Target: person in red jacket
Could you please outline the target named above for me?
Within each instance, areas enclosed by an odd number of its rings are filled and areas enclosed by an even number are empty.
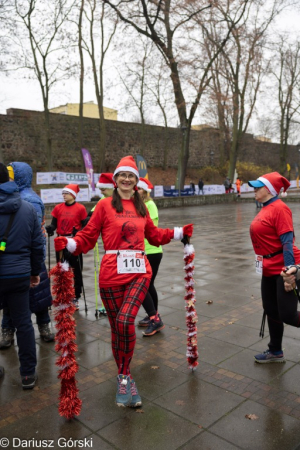
[[[255,255],[256,265],[256,273],[261,274],[261,292],[264,311],[260,336],[263,336],[265,317],[268,323],[270,339],[267,350],[254,356],[256,363],[281,363],[285,361],[282,345],[284,323],[300,328],[300,314],[297,310],[298,298],[297,292],[285,288],[283,277],[289,279],[296,265],[300,263],[300,250],[293,244],[295,240],[292,213],[288,206],[278,198],[279,193],[282,188],[284,192],[291,186],[288,180],[277,172],[273,172],[264,175],[255,180],[248,182],[249,186],[254,188],[256,200],[264,205],[252,222],[250,228],[250,234]],[[288,268],[287,277],[282,270],[284,266]]]
[[[48,236],[53,236],[55,229],[58,236],[74,236],[83,226],[87,215],[86,208],[81,204],[76,202],[76,197],[80,190],[79,186],[76,184],[69,184],[62,189],[62,193],[64,202],[55,206],[52,212],[52,223],[44,228],[46,229]],[[71,266],[74,270],[74,281],[75,295],[74,304],[78,311],[79,307],[79,300],[82,290],[82,271],[83,263],[82,254],[75,255],[77,256],[68,255],[68,260]],[[58,261],[58,252],[56,255]]]
[[[101,200],[97,205],[88,225],[73,238],[59,237],[54,240],[57,252],[65,248],[74,254],[86,253],[93,248],[101,232],[105,252],[101,264],[99,279],[100,293],[111,325],[112,352],[118,368],[116,402],[118,406],[139,407],[142,403],[136,385],[130,374],[130,363],[133,355],[136,340],[135,327],[135,320],[140,307],[143,302],[148,290],[152,274],[151,267],[145,253],[144,240],[145,236],[150,244],[158,246],[169,243],[173,239],[182,239],[184,235],[191,236],[193,231],[192,224],[174,230],[157,228],[151,219],[143,201],[138,193],[137,186],[139,174],[136,164],[132,156],[122,158],[114,173],[114,180],[116,184],[112,197]]]

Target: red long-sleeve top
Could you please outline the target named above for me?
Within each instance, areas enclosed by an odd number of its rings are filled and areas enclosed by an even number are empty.
[[[123,208],[123,213],[117,213],[111,204],[112,198],[107,198],[98,203],[88,224],[84,229],[77,233],[75,239],[77,246],[74,254],[85,253],[94,248],[100,233],[102,237],[104,248],[106,250],[140,250],[144,251],[144,237],[148,240],[151,245],[157,246],[169,243],[174,236],[174,230],[168,229],[162,229],[155,226],[147,210],[147,215],[144,217],[139,216],[136,211],[132,200],[122,200]],[[117,254],[105,254],[101,262],[99,281],[100,287],[110,287],[114,285],[122,285],[130,283],[134,279],[141,276],[147,278],[151,278],[152,272],[150,265],[145,255],[146,267],[146,274],[133,273],[117,274]]]

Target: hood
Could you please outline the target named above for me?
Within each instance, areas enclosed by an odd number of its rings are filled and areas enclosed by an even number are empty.
[[[33,174],[31,167],[26,163],[22,162],[13,162],[9,164],[13,167],[14,173],[14,181],[17,185],[19,187],[19,191],[21,191],[25,189],[26,188],[31,188],[31,186]]]
[[[10,214],[17,211],[20,208],[21,204],[21,200],[20,195],[18,191],[18,186],[13,182],[5,182],[7,183],[0,184],[0,214]]]

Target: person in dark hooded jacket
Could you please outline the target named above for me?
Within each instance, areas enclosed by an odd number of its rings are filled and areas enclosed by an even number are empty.
[[[43,245],[43,237],[34,207],[29,203],[21,199],[16,183],[9,181],[8,171],[4,164],[0,163],[0,308],[8,305],[13,325],[16,329],[17,341],[19,350],[20,372],[23,389],[32,389],[35,385],[37,378],[35,370],[36,366],[36,351],[34,331],[31,319],[31,312],[29,308],[29,288],[37,286],[40,279],[39,275],[44,260]]]
[[[44,261],[40,275],[40,284],[35,288],[30,289],[29,295],[30,299],[30,308],[32,312],[36,314],[36,320],[41,338],[46,342],[54,341],[55,335],[51,332],[49,327],[50,319],[48,308],[52,303],[52,297],[50,289],[50,282]],[[45,221],[45,210],[44,205],[40,197],[35,193],[31,187],[33,174],[31,167],[26,163],[22,162],[13,162],[9,164],[8,169],[10,180],[15,182],[19,189],[20,195],[22,199],[32,204],[35,208],[40,226],[42,230],[44,245],[44,260],[46,253],[46,241],[44,225]],[[13,342],[15,329],[10,314],[9,308],[4,308],[3,313],[2,326],[0,344],[0,349],[9,348]]]

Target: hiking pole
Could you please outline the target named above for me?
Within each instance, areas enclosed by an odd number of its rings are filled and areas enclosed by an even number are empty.
[[[85,311],[87,315],[88,310],[86,300],[84,285],[83,280],[82,266],[80,260],[80,255],[78,255],[78,262],[81,274],[81,277],[82,289],[85,305]]]
[[[81,279],[82,289],[85,305],[85,311],[87,315],[88,310],[86,300],[84,285],[83,280],[83,275],[82,266],[80,260],[80,255],[78,255],[78,263],[81,275]],[[77,231],[75,227],[73,227],[73,236],[74,238],[77,232]]]
[[[96,251],[96,245],[93,250],[94,254],[94,273],[95,291],[95,317],[98,318],[98,300],[97,283],[97,268]]]
[[[99,275],[100,273],[100,262],[99,251],[98,242],[96,244],[97,256],[98,270]],[[107,314],[107,313],[102,300],[101,298],[101,305],[102,305],[100,309],[99,310],[100,316],[102,313],[105,317]]]
[[[48,233],[48,271],[49,273],[51,269],[50,268],[50,237]]]

